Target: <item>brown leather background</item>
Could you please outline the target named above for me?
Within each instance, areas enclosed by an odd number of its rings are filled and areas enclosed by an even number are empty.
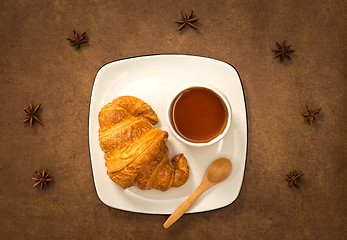
[[[291,0],[265,1],[257,0],[209,1],[146,1],[142,0],[112,1],[58,1],[38,0],[12,1],[2,0],[0,4],[0,69],[1,73],[0,90],[0,239],[346,239],[346,106],[346,1],[334,0]],[[95,76],[99,68],[107,62],[129,57],[161,53],[191,54],[219,59],[233,65],[238,71],[242,80],[247,105],[248,125],[248,152],[244,180],[240,194],[234,203],[222,209],[203,213],[186,215],[167,231],[161,226],[168,216],[131,213],[106,207],[96,196],[91,169],[88,142],[88,118],[90,97]],[[47,168],[56,181],[42,191],[32,188],[32,171]],[[34,123],[33,130],[22,124],[25,115],[23,109],[30,103],[42,105],[38,114],[45,126]],[[188,13],[192,8],[199,19],[197,23],[198,31],[188,27],[178,33],[175,21],[179,19],[181,9]],[[275,42],[285,40],[295,49],[291,61],[279,62],[271,51],[276,47]],[[78,51],[64,38],[72,36],[73,28],[80,33],[86,31],[89,42]],[[305,173],[300,189],[290,189],[285,181],[287,173],[294,169]],[[306,104],[322,110],[313,125],[304,124],[303,112]]]

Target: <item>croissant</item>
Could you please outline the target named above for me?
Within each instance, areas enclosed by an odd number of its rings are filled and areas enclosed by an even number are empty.
[[[168,157],[169,151],[166,142],[168,138],[168,133],[153,126],[158,122],[158,117],[152,108],[145,102],[133,96],[123,96],[115,99],[106,105],[100,110],[98,118],[100,127],[99,130],[99,141],[101,149],[104,153],[105,163],[107,170],[107,175],[116,183],[125,189],[134,185],[143,190],[156,189],[161,191],[165,191],[172,187],[178,187],[183,185],[187,180],[189,176],[189,169],[186,158],[183,154],[177,154],[171,162]]]

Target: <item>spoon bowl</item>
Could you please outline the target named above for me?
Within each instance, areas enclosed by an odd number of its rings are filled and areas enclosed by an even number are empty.
[[[218,183],[224,181],[230,174],[232,167],[231,161],[229,159],[225,158],[220,158],[211,163],[206,173],[206,177],[209,182],[214,183]]]
[[[188,199],[183,202],[170,216],[163,225],[164,228],[168,228],[180,218],[189,208],[202,193],[213,186],[225,180],[231,173],[232,165],[230,160],[226,158],[219,158],[212,162],[208,168],[202,181],[198,188],[192,193]]]

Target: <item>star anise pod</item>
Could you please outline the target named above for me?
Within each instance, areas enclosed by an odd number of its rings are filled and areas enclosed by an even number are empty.
[[[196,29],[197,29],[197,26],[196,26],[192,23],[196,21],[200,19],[198,18],[192,18],[193,13],[193,9],[188,17],[182,10],[181,12],[182,16],[182,20],[177,20],[176,23],[181,24],[179,28],[177,29],[178,31],[182,29],[187,25],[188,25]]]
[[[284,58],[285,57],[289,59],[291,59],[291,58],[288,54],[293,52],[296,50],[293,50],[289,49],[291,45],[287,46],[286,45],[286,41],[284,41],[282,47],[277,41],[276,44],[278,48],[278,49],[271,50],[275,53],[275,58],[280,57],[281,62],[283,62]]]
[[[319,113],[321,110],[321,108],[317,109],[313,111],[311,110],[309,106],[306,105],[307,111],[306,113],[303,113],[303,115],[305,118],[305,123],[308,122],[309,122],[311,125],[316,118],[315,115]]]
[[[85,32],[80,35],[73,30],[74,36],[73,38],[65,38],[68,40],[72,43],[72,46],[77,46],[77,49],[79,49],[81,44],[87,42],[86,37],[86,32]]]
[[[298,187],[298,182],[301,182],[302,181],[301,178],[304,174],[300,174],[296,172],[298,171],[292,171],[294,172],[290,172],[288,176],[287,174],[288,179],[287,180],[289,183],[289,187],[294,187],[292,186]]]
[[[29,119],[30,121],[30,128],[32,128],[33,120],[34,119],[40,123],[42,126],[43,124],[35,115],[35,114],[38,110],[41,104],[37,105],[35,109],[34,110],[31,103],[30,103],[28,108],[24,108],[24,111],[27,113],[25,118],[23,122],[24,123],[28,121]]]
[[[53,178],[49,178],[49,173],[47,173],[44,169],[42,173],[37,171],[33,171],[35,172],[35,176],[31,178],[37,182],[32,186],[34,187],[38,186],[40,183],[40,188],[43,189],[43,186],[48,184],[46,183],[53,180]]]

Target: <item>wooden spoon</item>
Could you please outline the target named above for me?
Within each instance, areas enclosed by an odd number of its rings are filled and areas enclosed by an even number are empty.
[[[170,216],[163,225],[164,228],[168,228],[180,218],[189,208],[200,195],[205,191],[215,185],[225,180],[230,174],[232,167],[231,161],[226,158],[219,158],[210,164],[202,181],[198,188],[191,194],[189,198],[182,203]]]

